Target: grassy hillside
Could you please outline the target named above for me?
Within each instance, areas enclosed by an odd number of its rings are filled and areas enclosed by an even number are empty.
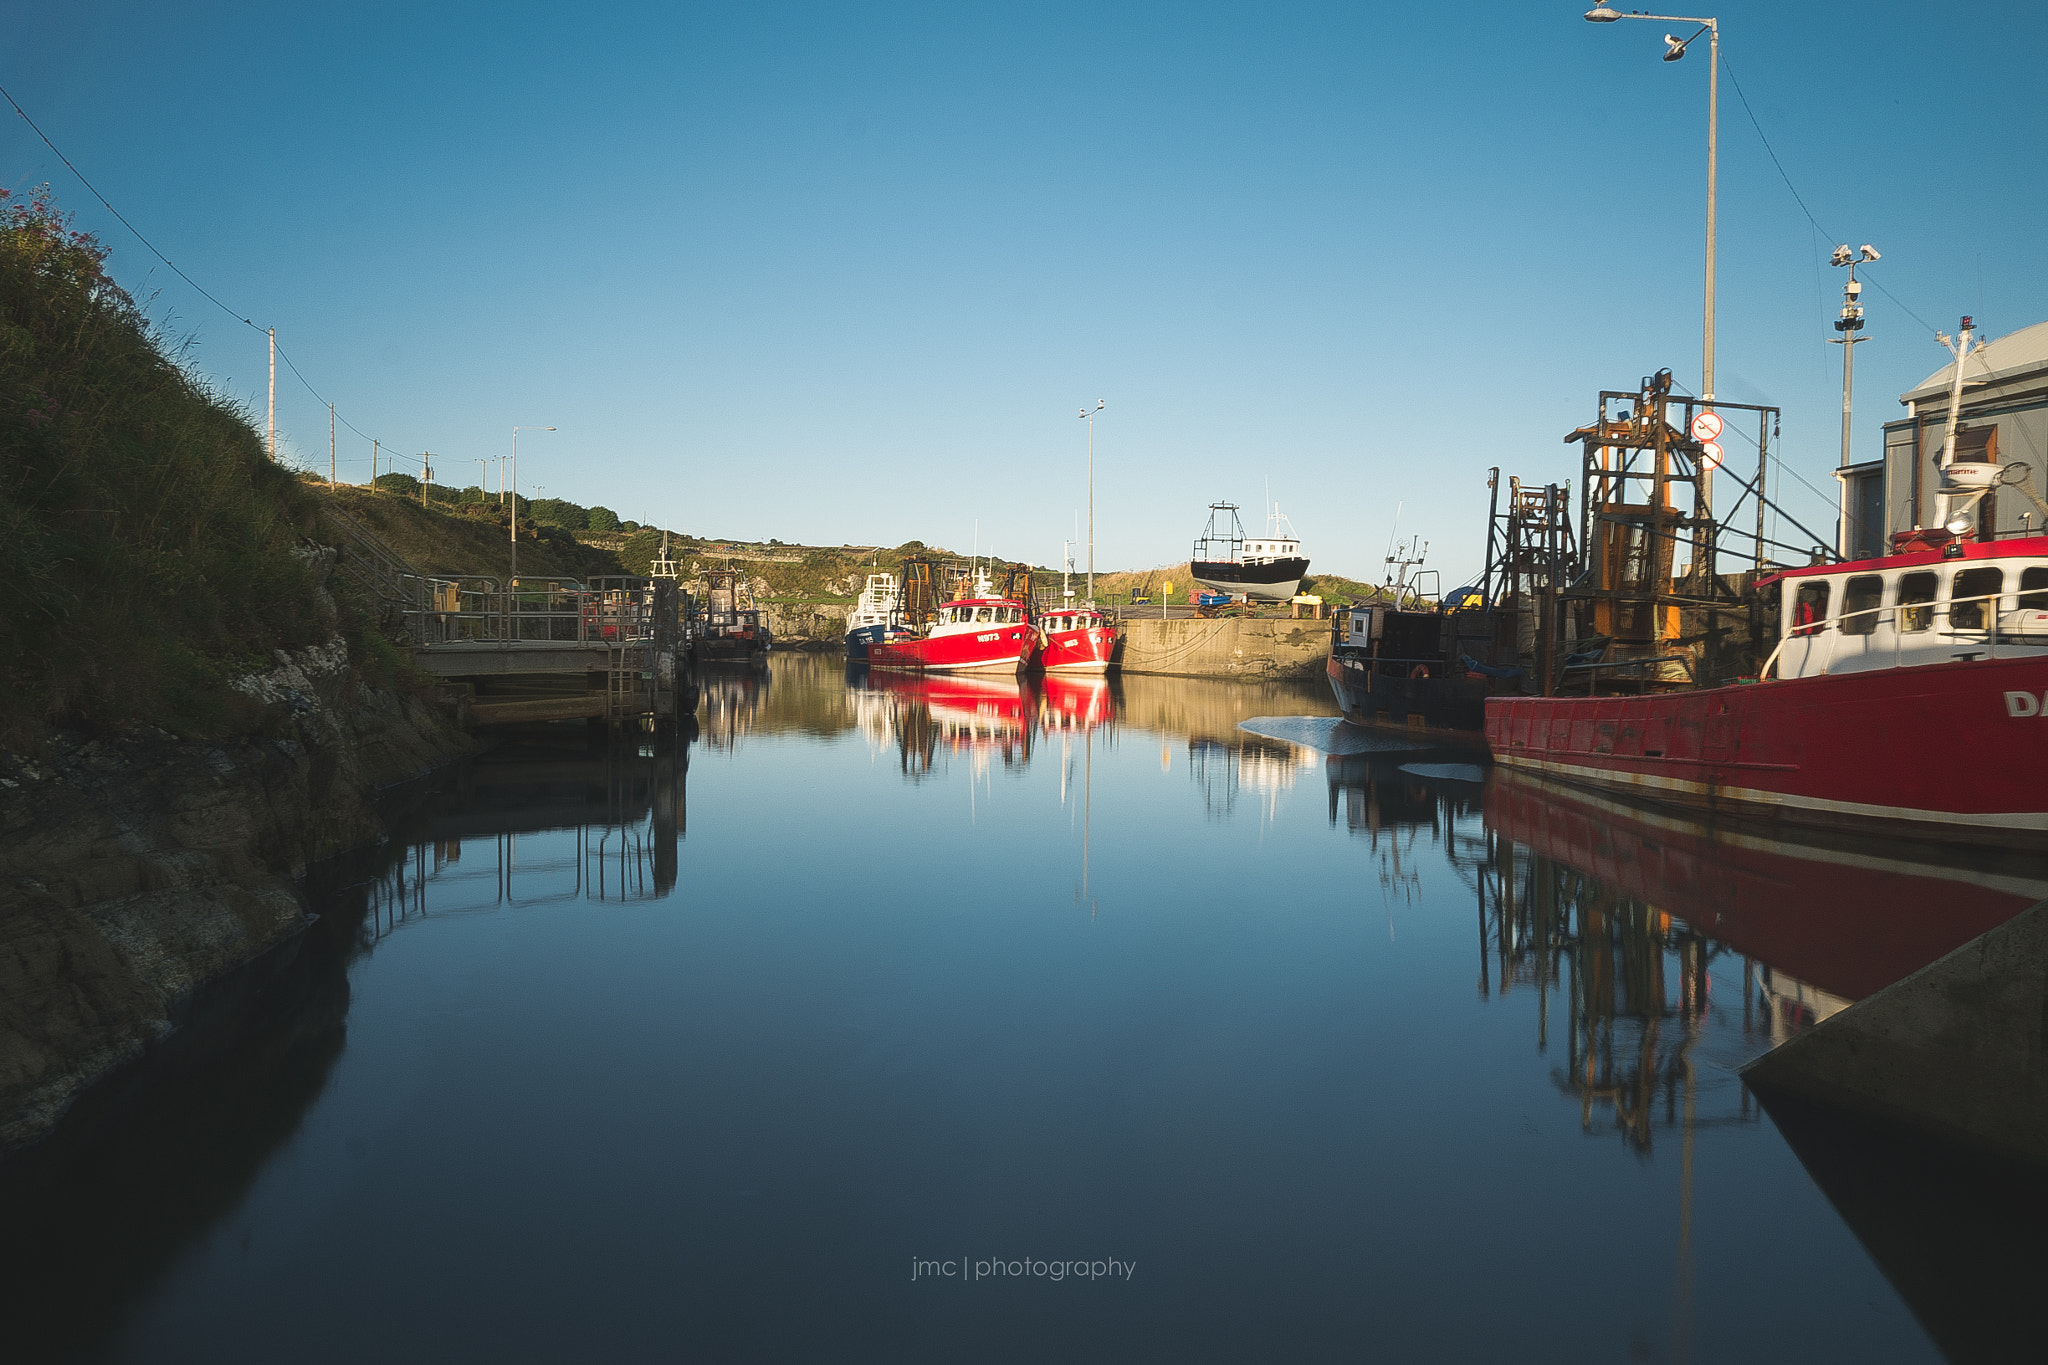
[[[317,519],[317,496],[268,460],[247,416],[187,373],[172,347],[103,268],[107,251],[70,225],[43,192],[27,203],[0,190],[0,571],[10,590],[0,621],[0,740],[31,744],[47,723],[99,728],[143,720],[198,734],[233,728],[236,700],[225,679],[285,648],[327,639],[336,625],[297,549]]]
[[[341,484],[332,493],[341,508],[374,531],[419,570],[431,574],[508,576],[510,564],[509,514],[501,514],[495,504],[421,505],[416,499],[396,493]],[[585,578],[622,572],[616,553],[582,543],[571,531],[522,519],[519,529],[519,569],[522,576]]]

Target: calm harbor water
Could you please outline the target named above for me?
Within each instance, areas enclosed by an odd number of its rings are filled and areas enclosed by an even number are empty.
[[[714,679],[685,747],[589,747],[581,731],[517,742],[402,797],[391,847],[323,870],[313,887],[322,919],[296,946],[205,1003],[180,1044],[0,1179],[9,1358],[129,1361],[992,1360],[1640,1360],[1993,1358],[2043,1264],[2003,1198],[1948,1162],[1807,1116],[1764,1113],[1735,1075],[1755,1055],[2048,893],[2048,867],[1712,831],[1489,775],[1455,755],[1399,752],[1340,723],[1321,689],[1144,678],[1028,684],[854,676],[836,660],[777,657],[768,675]]]

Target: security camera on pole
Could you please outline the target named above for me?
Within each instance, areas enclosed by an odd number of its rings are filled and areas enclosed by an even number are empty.
[[[1843,306],[1834,327],[1840,335],[1830,344],[1843,344],[1844,355],[1840,468],[1847,470],[1851,461],[1853,345],[1868,338],[1857,335],[1864,327],[1864,310],[1860,303],[1861,284],[1854,275],[1858,263],[1877,261],[1881,256],[1872,245],[1864,244],[1856,252],[1844,243],[1833,250],[1831,265],[1847,268],[1848,273],[1843,292]],[[1840,509],[1837,552],[1844,559],[1849,558],[1850,540],[1848,501],[1844,495]]]

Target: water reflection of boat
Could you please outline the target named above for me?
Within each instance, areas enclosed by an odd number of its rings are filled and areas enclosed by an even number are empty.
[[[707,673],[703,680],[700,701],[700,737],[707,748],[731,751],[737,748],[742,738],[755,728],[772,681],[772,671],[762,669],[745,671],[722,671]]]
[[[1944,864],[1941,850],[1898,843],[1877,847],[1804,842],[1652,813],[1498,769],[1485,803],[1488,826],[1540,855],[1567,864],[1622,896],[1650,902],[1698,930],[1829,995],[1853,1001],[1885,987],[2048,895],[2048,875],[2026,862],[1979,858],[1966,865]]]
[[[1090,731],[1116,719],[1116,695],[1108,678],[1101,675],[1048,673],[1039,684],[1038,723],[1046,734]]]
[[[1877,1122],[1775,1096],[1763,1107],[1734,1075],[1737,1064],[1912,972],[2048,894],[2048,870],[2037,859],[1895,841],[1854,841],[1809,829],[1788,840],[1777,827],[1654,814],[1502,769],[1492,771],[1484,804],[1495,864],[1481,891],[1481,988],[1495,959],[1501,992],[1521,985],[1568,998],[1570,1058],[1557,1078],[1589,1123],[1596,1106],[1610,1106],[1632,1147],[1647,1152],[1656,1129],[1676,1127],[1689,1155],[1695,1128],[1752,1121],[1763,1108],[1817,1184],[1950,1360],[2008,1361],[2038,1357],[2042,1326],[2033,1291],[2048,1263],[2038,1232],[2048,1201],[2044,1176]],[[1713,1009],[1713,960],[1742,964],[1741,1010]],[[1691,1199],[1690,1160],[1681,1165],[1681,1208]],[[1549,1018],[1547,997],[1538,1009],[1540,1047]]]
[[[910,674],[870,669],[849,680],[855,688],[888,699],[887,729],[895,736],[905,774],[918,778],[929,772],[940,749],[982,760],[999,759],[1006,769],[1029,763],[1035,695],[1028,683],[1013,675],[1005,676],[927,672]]]

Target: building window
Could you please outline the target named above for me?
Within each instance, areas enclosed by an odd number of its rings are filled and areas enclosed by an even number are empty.
[[[1875,630],[1880,614],[1883,592],[1883,578],[1878,575],[1865,575],[1851,578],[1846,585],[1842,608],[1841,631],[1847,635],[1869,635]]]
[[[1996,606],[1995,596],[2002,588],[2003,571],[1998,567],[1968,569],[1957,573],[1953,579],[1951,591],[1950,624],[1953,630],[1981,631],[1987,629],[1986,623]]]
[[[1897,601],[1899,628],[1902,633],[1924,632],[1932,627],[1933,606],[1938,590],[1938,577],[1933,571],[1907,573],[1900,577]]]

